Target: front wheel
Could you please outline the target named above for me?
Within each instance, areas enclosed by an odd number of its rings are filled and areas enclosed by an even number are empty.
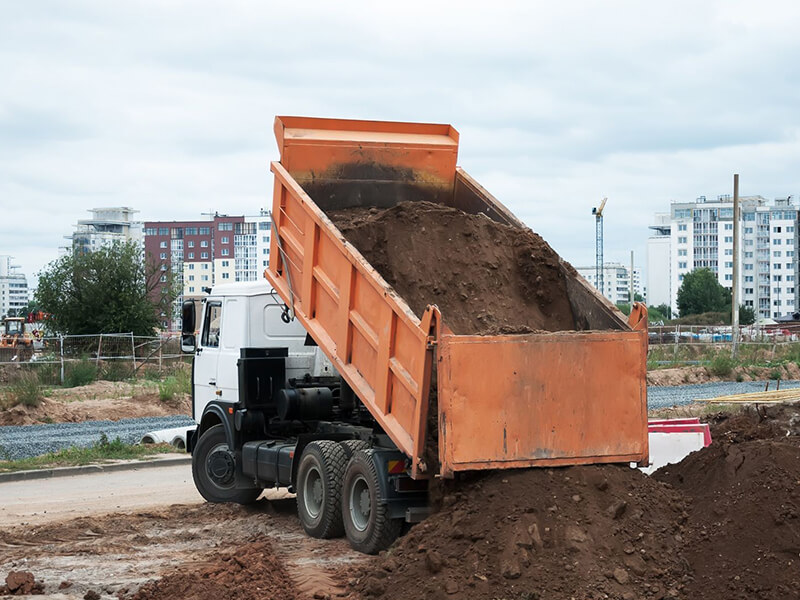
[[[257,487],[244,487],[240,477],[236,473],[235,457],[229,448],[223,425],[219,424],[212,427],[205,431],[200,437],[192,455],[192,474],[197,489],[207,501],[215,503],[233,502],[241,504],[250,504],[256,501],[263,489]]]
[[[399,535],[403,524],[403,520],[389,518],[387,505],[379,502],[379,475],[371,457],[371,450],[358,450],[352,456],[345,471],[342,489],[342,515],[346,537],[355,550],[368,554],[375,554],[389,547]]]

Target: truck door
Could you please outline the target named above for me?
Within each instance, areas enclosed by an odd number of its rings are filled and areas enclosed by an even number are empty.
[[[234,403],[238,401],[238,368],[237,364],[241,354],[241,348],[247,347],[247,306],[249,301],[249,297],[226,297],[224,301],[224,309],[217,367],[216,390],[218,400]]]
[[[205,305],[200,342],[197,348],[194,360],[194,390],[195,394],[193,418],[199,422],[207,403],[217,398],[217,373],[220,351],[220,338],[222,319],[222,300],[208,300]]]

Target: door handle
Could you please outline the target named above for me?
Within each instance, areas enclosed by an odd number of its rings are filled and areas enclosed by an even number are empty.
[[[211,379],[210,381],[209,379],[209,385],[217,386],[216,385],[216,381],[215,379]]]

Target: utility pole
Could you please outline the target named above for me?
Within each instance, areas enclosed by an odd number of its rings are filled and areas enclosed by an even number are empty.
[[[739,268],[740,264],[739,253],[739,224],[740,220],[739,209],[739,175],[734,173],[733,214],[733,263],[732,286],[732,357],[737,357],[739,338],[739,305],[740,301],[739,282]]]
[[[603,210],[607,200],[605,196],[599,206],[592,209],[592,213],[595,217],[596,221],[596,286],[600,293],[605,295],[604,287],[603,274]]]

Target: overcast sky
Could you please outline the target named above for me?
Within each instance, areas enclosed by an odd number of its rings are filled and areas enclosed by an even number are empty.
[[[653,212],[669,210],[669,203],[732,192],[732,173],[741,173],[741,193],[783,198],[800,190],[800,2],[620,2],[312,2],[55,1],[3,2],[0,42],[0,254],[11,254],[31,277],[55,257],[74,224],[93,207],[127,205],[139,210],[141,220],[193,219],[210,209],[231,214],[253,213],[271,202],[271,178],[266,163],[278,156],[271,125],[276,114],[452,123],[461,133],[459,163],[575,266],[594,264],[594,224],[590,209],[606,195],[605,258],[627,262],[632,249],[642,265]]]

